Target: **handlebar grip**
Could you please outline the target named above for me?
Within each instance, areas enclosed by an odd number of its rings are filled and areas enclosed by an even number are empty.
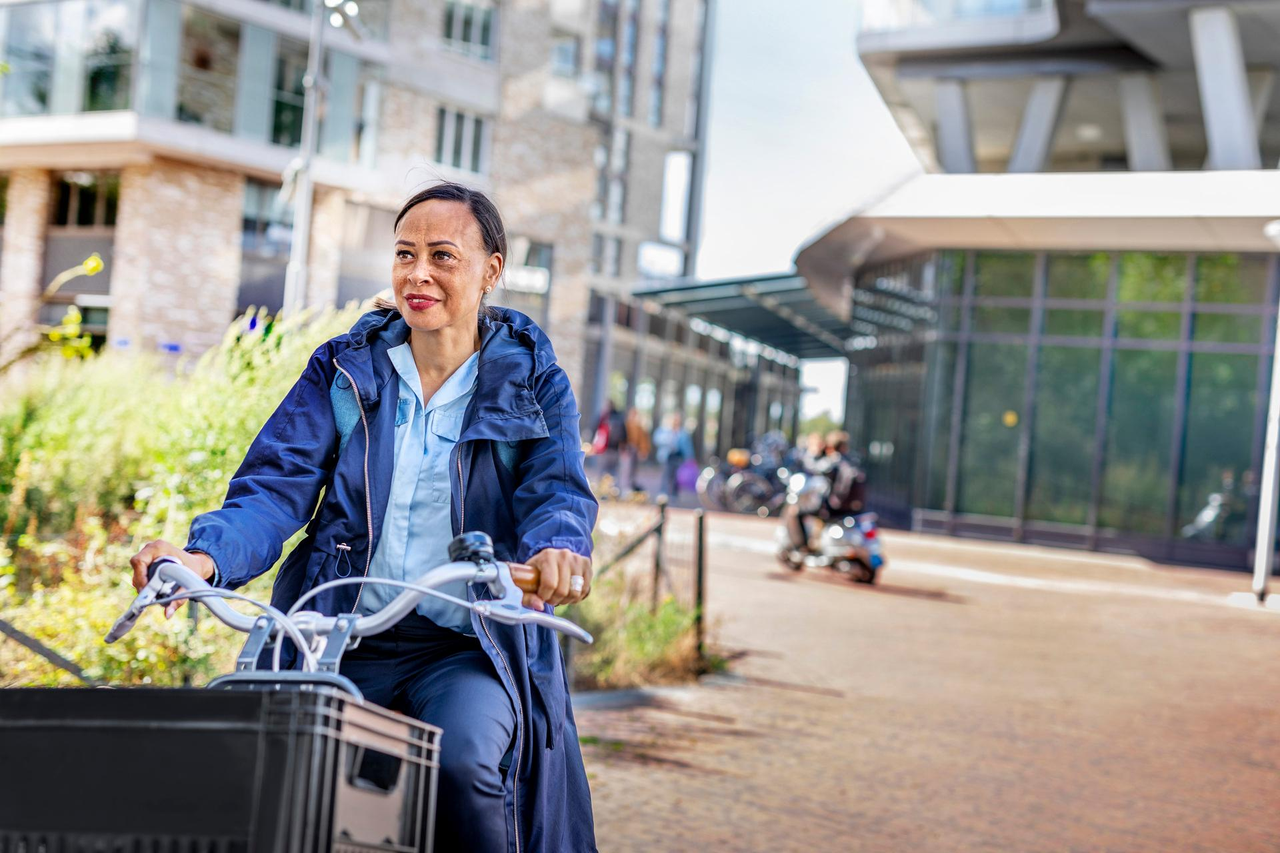
[[[541,573],[539,568],[529,565],[510,562],[508,566],[514,583],[522,592],[536,594],[541,582]]]

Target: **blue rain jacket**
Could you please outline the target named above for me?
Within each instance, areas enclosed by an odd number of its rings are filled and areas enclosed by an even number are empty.
[[[273,566],[290,536],[306,525],[306,536],[281,565],[273,586],[272,605],[285,610],[307,590],[336,577],[365,573],[383,524],[392,479],[398,383],[386,350],[407,340],[410,329],[397,311],[379,310],[364,315],[347,334],[332,339],[316,350],[296,384],[259,433],[230,484],[223,507],[195,518],[186,548],[207,553],[217,564],[221,586],[237,588]],[[545,548],[564,548],[589,557],[598,507],[583,470],[577,402],[547,338],[530,318],[508,309],[495,309],[480,322],[481,345],[476,389],[450,460],[453,532],[481,530],[492,536],[498,560],[523,562]],[[516,743],[506,785],[510,851],[596,851],[590,799],[559,646],[552,630],[535,626],[506,626],[472,613],[473,627],[518,712]],[[361,585],[353,584],[331,589],[314,600],[314,609],[329,614],[353,611]],[[470,596],[488,597],[488,589],[471,589]]]

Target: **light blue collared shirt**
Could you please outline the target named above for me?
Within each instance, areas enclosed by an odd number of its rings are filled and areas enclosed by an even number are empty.
[[[396,417],[393,480],[381,535],[369,569],[369,576],[413,582],[428,569],[448,561],[448,544],[452,540],[450,454],[460,435],[464,413],[474,393],[478,366],[478,353],[472,355],[444,383],[428,402],[422,399],[421,380],[408,342],[390,349],[387,353],[400,378]],[[469,634],[473,633],[468,610],[428,596],[416,610],[439,625]],[[366,585],[360,598],[359,611],[368,614],[382,607],[404,590],[384,585]],[[466,582],[458,582],[439,589],[466,600]]]

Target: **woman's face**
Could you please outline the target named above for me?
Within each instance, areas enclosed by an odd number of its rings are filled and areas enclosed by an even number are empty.
[[[474,327],[482,296],[499,280],[504,260],[500,254],[486,252],[480,229],[467,204],[457,201],[432,199],[412,207],[397,228],[392,276],[395,303],[411,329],[428,332],[463,324]]]

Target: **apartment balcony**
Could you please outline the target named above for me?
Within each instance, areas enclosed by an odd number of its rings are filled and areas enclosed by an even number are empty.
[[[857,43],[858,52],[863,56],[886,53],[939,51],[1036,43],[1053,38],[1061,30],[1056,0],[865,0]]]

